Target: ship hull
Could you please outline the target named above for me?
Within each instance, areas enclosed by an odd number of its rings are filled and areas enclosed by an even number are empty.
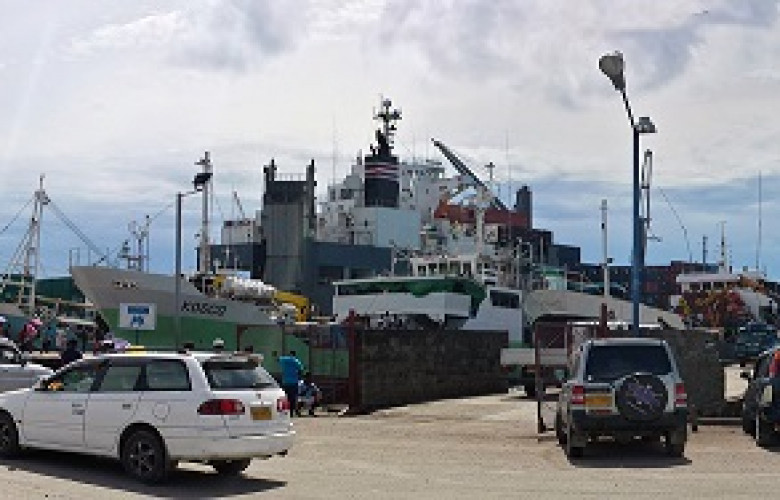
[[[267,308],[244,302],[206,296],[185,280],[181,280],[180,309],[181,335],[177,338],[175,324],[176,318],[175,279],[171,276],[128,270],[89,266],[77,266],[70,269],[77,286],[100,313],[115,335],[127,338],[132,342],[151,347],[173,347],[189,341],[197,348],[210,348],[214,339],[219,338],[223,340],[227,349],[237,349],[250,345],[256,348],[278,336],[272,334],[280,332],[280,328],[271,317]],[[123,304],[153,304],[156,313],[153,330],[124,328],[120,324],[120,310]]]

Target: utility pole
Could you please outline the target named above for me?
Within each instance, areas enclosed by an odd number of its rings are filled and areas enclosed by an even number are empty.
[[[708,237],[705,235],[703,235],[702,240],[702,264],[706,266],[707,262],[707,245]]]
[[[719,267],[723,269],[723,272],[728,272],[728,263],[726,247],[725,232],[725,227],[726,221],[720,221],[721,231],[721,249],[720,247],[721,254],[720,258]]]
[[[610,295],[610,281],[608,247],[607,215],[608,212],[606,199],[602,199],[601,204],[601,210],[602,220],[601,224],[602,232],[603,260],[603,277],[604,295],[605,299],[609,299]]]

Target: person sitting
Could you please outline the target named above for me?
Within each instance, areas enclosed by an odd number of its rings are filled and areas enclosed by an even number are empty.
[[[66,348],[61,354],[60,358],[63,366],[82,358],[82,353],[78,350],[77,345],[77,339],[69,339],[66,344]]]
[[[306,372],[303,379],[299,383],[299,389],[298,400],[296,411],[297,415],[300,416],[301,410],[308,409],[308,416],[315,416],[314,411],[316,407],[320,404],[322,397],[320,389],[313,383],[310,372]]]

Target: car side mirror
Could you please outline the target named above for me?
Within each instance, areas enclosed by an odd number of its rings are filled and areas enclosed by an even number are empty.
[[[749,380],[751,379],[751,375],[749,371],[742,371],[740,374],[740,378],[742,379]]]

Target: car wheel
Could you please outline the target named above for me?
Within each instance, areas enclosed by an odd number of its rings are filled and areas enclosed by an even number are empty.
[[[755,421],[747,415],[743,413],[742,418],[742,428],[745,433],[751,436],[755,436]]]
[[[686,442],[687,427],[683,427],[679,429],[667,432],[665,438],[665,449],[668,456],[676,458],[683,458]]]
[[[18,431],[17,427],[10,415],[6,413],[2,413],[0,416],[0,457],[7,458],[11,458],[18,455],[20,451]]]
[[[235,460],[218,460],[210,461],[209,463],[215,470],[218,474],[228,476],[234,476],[239,474],[245,470],[250,464],[251,460],[249,459],[237,459]]]
[[[567,439],[566,433],[564,432],[562,418],[560,413],[556,412],[555,422],[554,424],[555,432],[559,445],[564,446],[566,445]]]
[[[767,447],[773,444],[775,436],[772,424],[766,422],[762,420],[757,412],[755,420],[755,433],[754,435],[756,444],[760,447]]]
[[[577,441],[573,438],[575,435],[574,431],[571,425],[568,425],[566,432],[566,453],[569,458],[581,458],[584,454],[585,446],[576,446],[573,444]]]
[[[535,398],[537,394],[536,388],[535,384],[531,383],[532,384],[525,384],[524,386],[524,390],[528,398]]]
[[[172,467],[163,444],[155,434],[147,430],[137,430],[126,440],[121,453],[121,461],[126,472],[131,476],[145,483],[152,484],[164,481]]]

